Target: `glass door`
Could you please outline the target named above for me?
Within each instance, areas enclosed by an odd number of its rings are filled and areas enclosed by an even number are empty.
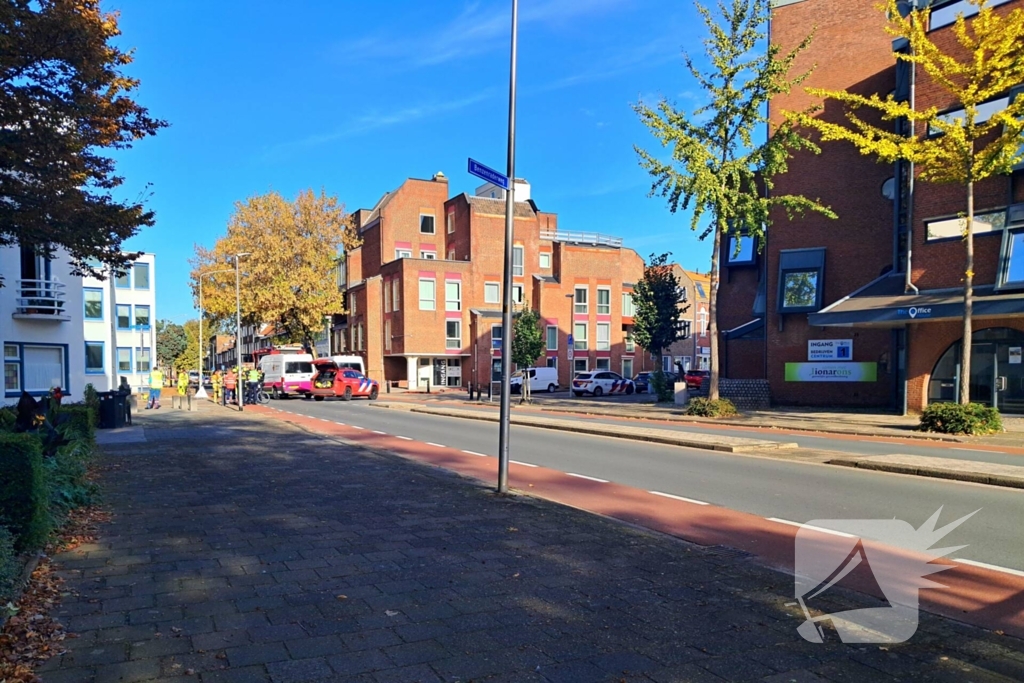
[[[1012,341],[1006,344],[1000,344],[996,355],[997,375],[1000,385],[1005,387],[997,393],[998,408],[1001,412],[1019,414],[1024,413],[1024,359],[1022,359],[1022,350],[1024,350],[1024,341]]]

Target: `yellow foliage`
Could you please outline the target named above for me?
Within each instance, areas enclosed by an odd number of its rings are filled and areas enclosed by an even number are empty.
[[[291,202],[275,191],[237,202],[228,223],[227,235],[218,240],[212,249],[196,246],[192,275],[193,294],[198,299],[198,278],[200,274],[233,266],[235,254],[249,254],[240,258],[240,300],[243,323],[275,323],[293,341],[311,342],[313,332],[323,329],[324,316],[344,311],[333,270],[340,254],[359,245],[349,217],[336,197],[306,189]],[[233,321],[236,308],[234,272],[226,272],[205,277],[203,284],[204,309],[213,320]]]

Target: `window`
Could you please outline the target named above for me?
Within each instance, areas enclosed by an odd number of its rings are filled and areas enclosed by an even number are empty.
[[[607,288],[597,288],[597,315],[610,315],[611,311],[610,301],[611,297],[611,291]]]
[[[588,359],[584,358],[576,358],[573,362],[573,368],[574,374],[584,373],[588,371]]]
[[[546,350],[557,350],[558,346],[558,327],[556,326],[550,325],[546,327]]]
[[[574,350],[588,350],[588,344],[587,335],[588,327],[586,323],[574,323]]]
[[[624,358],[621,362],[621,374],[626,378],[633,378],[633,358]]]
[[[87,341],[85,344],[85,370],[86,374],[104,374],[105,370],[104,361],[104,342],[91,342]]]
[[[702,308],[697,312],[697,323],[700,330],[700,335],[704,337],[707,333],[709,322],[709,314],[707,310]]]
[[[384,344],[385,350],[390,351],[392,347],[391,320],[385,320],[384,329]]]
[[[588,289],[585,287],[576,287],[574,291],[574,312],[577,314],[588,314]]]
[[[364,325],[361,323],[357,325],[358,341],[358,350],[362,351],[365,350],[365,330]]]
[[[628,353],[635,353],[635,342],[632,332],[628,332],[625,337],[625,351]]]
[[[596,361],[596,370],[601,371],[610,371],[610,358],[597,358]]]
[[[778,313],[814,312],[821,309],[824,283],[825,248],[782,250],[779,256],[779,278],[777,298]]]
[[[539,255],[539,267],[542,269],[550,269],[551,265],[551,252],[541,252]]]
[[[622,315],[625,317],[631,317],[635,316],[635,304],[633,300],[631,292],[623,292],[622,297]]]
[[[502,378],[501,379],[502,369],[502,363],[500,359],[493,359],[491,366],[491,382],[500,382]]]
[[[491,325],[491,345],[493,350],[500,350],[503,336],[503,328],[501,324]]]
[[[146,290],[150,289],[150,267],[148,263],[135,263],[133,269],[134,272],[135,288],[141,290]]]
[[[754,265],[756,262],[754,244],[754,238],[748,235],[733,235],[728,238],[727,250],[725,254],[725,265],[730,266],[739,266]]]
[[[986,122],[994,115],[1007,108],[1009,101],[1009,96],[1007,95],[976,105],[975,124],[979,125]],[[937,116],[938,121],[950,125],[961,125],[965,122],[964,109],[958,108]],[[928,137],[936,137],[943,134],[942,126],[930,123],[928,129]]]
[[[147,305],[137,305],[135,308],[135,326],[140,329],[149,329],[150,325],[150,307]]]
[[[397,278],[392,281],[392,307],[395,312],[399,311],[400,295],[400,285],[401,281]]]
[[[558,358],[554,356],[546,357],[546,367],[551,368],[557,368],[558,362]]]
[[[436,260],[436,251],[420,251],[420,258],[430,260]]]
[[[935,240],[954,238],[959,239],[963,238],[966,230],[966,218],[960,216],[943,219],[925,221],[926,231],[926,240],[930,241]],[[994,232],[1000,232],[1004,229],[1006,222],[1006,210],[981,213],[976,214],[972,222],[972,234],[976,236]]]
[[[396,249],[395,254],[395,259],[412,258],[412,251],[409,249]]]
[[[610,323],[597,323],[597,334],[596,349],[599,351],[605,351],[610,350]]]
[[[448,253],[448,260],[452,261],[456,260],[455,253],[456,255],[455,249],[451,248]]]
[[[454,212],[449,212],[446,217],[447,227],[447,233],[450,234],[454,232]]]
[[[513,258],[512,263],[514,276],[524,276],[524,247],[520,246],[513,246]]]
[[[461,283],[456,281],[446,281],[445,286],[446,311],[461,311]]]
[[[60,387],[68,392],[65,348],[57,346],[38,346],[22,345],[22,370],[24,390],[33,393],[44,393],[55,387]]]
[[[427,214],[420,214],[420,232],[424,234],[435,234],[435,219],[433,215]]]
[[[515,284],[512,288],[512,299],[514,303],[519,304],[523,303],[523,285]]]
[[[84,288],[83,292],[84,300],[84,320],[103,320],[103,289]]]
[[[20,392],[21,386],[20,372],[21,362],[21,354],[19,346],[11,344],[4,344],[4,367],[5,393],[16,393]]]
[[[484,286],[484,302],[490,304],[496,304],[500,303],[500,286],[498,283],[488,282]]]
[[[1003,241],[1000,272],[997,285],[997,289],[1010,288],[1024,288],[1024,229],[1006,230]]]
[[[131,278],[130,271],[127,271],[122,274],[117,274],[115,277],[115,286],[118,288],[131,288]]]
[[[384,291],[384,309],[385,313],[389,313],[391,310],[391,286],[390,281],[385,281],[383,289]]]
[[[698,296],[703,299],[707,299],[707,296],[703,287],[702,283],[695,282],[695,286]]]
[[[963,15],[966,19],[978,13],[978,7],[964,0],[958,0],[948,4],[938,7],[931,12],[929,30],[934,30],[955,23],[957,15]],[[987,4],[988,8],[1007,3],[1011,0],[990,0]]]
[[[123,330],[131,329],[131,305],[120,304],[116,306],[117,328]]]
[[[434,279],[419,279],[419,310],[435,310],[435,292],[436,284]]]
[[[136,362],[136,373],[147,373],[151,371],[150,358],[150,349],[148,348],[136,348],[135,354]]]
[[[120,347],[117,350],[117,365],[118,372],[131,373],[132,371],[132,349]]]
[[[662,372],[673,372],[674,365],[672,356],[666,355],[662,357]]]
[[[1022,137],[1021,142],[1014,155],[1021,159],[1011,168],[1016,171],[1024,169],[1024,137]],[[1024,85],[1021,85],[1011,88],[1008,101],[1011,104],[1015,103],[1018,97],[1024,97]],[[1004,125],[1004,132],[1006,130]]]
[[[446,349],[461,349],[462,345],[461,336],[461,321],[457,320],[446,320]]]

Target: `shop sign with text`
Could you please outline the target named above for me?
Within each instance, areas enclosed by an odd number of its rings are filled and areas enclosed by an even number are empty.
[[[785,363],[785,381],[790,382],[873,382],[877,380],[877,363],[873,362],[810,362],[806,363]]]
[[[826,340],[808,340],[808,361],[848,361],[852,360],[852,353],[853,339],[828,339]]]

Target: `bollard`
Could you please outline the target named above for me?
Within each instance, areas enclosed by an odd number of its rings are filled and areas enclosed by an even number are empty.
[[[431,393],[430,388],[430,380],[431,379],[427,378],[426,383],[426,393],[430,394]]]
[[[390,394],[391,392],[391,382],[385,382],[386,388],[386,393]]]

